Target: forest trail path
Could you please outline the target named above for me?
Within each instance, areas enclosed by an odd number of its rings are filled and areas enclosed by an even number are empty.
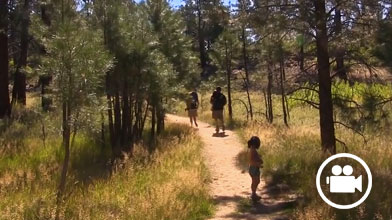
[[[251,180],[247,171],[241,170],[238,165],[237,159],[239,155],[244,154],[244,147],[241,143],[238,137],[234,132],[227,130],[224,134],[214,135],[216,129],[207,123],[199,122],[198,133],[204,143],[203,155],[205,158],[206,163],[210,170],[212,178],[210,185],[210,194],[213,198],[216,204],[216,210],[215,215],[210,219],[240,219],[257,220],[261,219],[270,220],[279,220],[288,219],[285,212],[292,202],[285,199],[281,199],[273,198],[271,192],[271,188],[266,186],[265,182],[262,180],[260,184],[258,193],[262,198],[260,203],[253,204],[250,200],[250,190]],[[172,115],[167,115],[167,120],[173,123],[183,123],[190,124],[189,118]]]

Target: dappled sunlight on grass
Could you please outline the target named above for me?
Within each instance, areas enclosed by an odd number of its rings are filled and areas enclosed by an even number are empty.
[[[132,157],[120,163],[116,169],[109,164],[111,158],[109,146],[103,146],[95,142],[90,135],[81,130],[75,138],[74,145],[71,149],[70,171],[68,176],[65,197],[66,201],[61,213],[62,219],[202,219],[212,214],[213,205],[208,195],[207,183],[209,176],[201,155],[202,143],[188,126],[178,125],[168,125],[166,130],[158,140],[156,149],[153,154],[149,154],[146,146],[140,144],[136,145]],[[20,145],[21,151],[16,154],[3,151],[3,157],[0,161],[0,208],[1,218],[10,219],[52,219],[55,212],[55,199],[63,155],[60,136],[53,130],[48,132],[45,147],[38,135],[41,127],[37,125],[23,130],[23,141]]]

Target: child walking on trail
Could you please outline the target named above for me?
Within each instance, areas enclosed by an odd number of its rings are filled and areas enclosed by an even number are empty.
[[[262,168],[263,161],[261,157],[257,151],[257,149],[259,149],[261,143],[259,138],[256,136],[254,136],[249,139],[248,143],[249,153],[249,173],[252,179],[251,189],[252,193],[251,198],[253,199],[252,200],[256,201],[261,199],[261,197],[257,195],[256,191],[258,186],[260,182],[260,168]]]
[[[197,128],[198,127],[197,120],[197,116],[198,116],[197,112],[199,104],[198,95],[195,90],[194,92],[189,93],[188,97],[186,100],[186,104],[187,108],[184,110],[188,111],[188,115],[190,120],[191,126],[192,128],[193,126],[193,122]]]

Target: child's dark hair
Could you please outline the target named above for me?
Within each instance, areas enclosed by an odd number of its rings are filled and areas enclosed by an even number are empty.
[[[261,142],[259,138],[260,137],[254,136],[253,136],[249,139],[248,144],[248,148],[251,148],[253,145],[257,150],[260,146]]]

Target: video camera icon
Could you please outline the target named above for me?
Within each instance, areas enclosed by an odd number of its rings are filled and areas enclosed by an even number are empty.
[[[316,187],[319,194],[322,199],[329,205],[335,208],[340,209],[350,209],[356,207],[365,201],[369,195],[371,191],[372,185],[372,175],[370,170],[367,164],[362,159],[355,155],[347,153],[339,153],[331,156],[324,161],[320,166],[317,172],[316,179]],[[358,162],[366,172],[365,183],[367,182],[367,186],[365,190],[363,190],[363,179],[362,175],[356,178],[353,174],[353,167],[349,165],[345,165],[343,168],[335,163],[330,171],[326,171],[326,179],[322,178],[322,174],[325,167],[331,162],[342,157],[346,160],[353,160]],[[347,198],[351,197],[358,190],[363,195],[360,199],[350,204],[339,204],[335,202],[330,200],[335,197],[327,197],[328,194],[325,194],[323,188],[327,192],[329,187],[329,193],[345,193],[344,197],[348,196]],[[329,185],[327,188],[323,187],[322,188],[322,184],[326,186]],[[355,169],[361,169],[359,165]],[[329,175],[331,171],[333,175]],[[327,182],[321,181],[323,179]]]
[[[362,192],[362,175],[360,175],[357,179],[356,177],[350,175],[354,172],[352,166],[348,165],[344,166],[343,169],[340,165],[336,165],[332,167],[332,174],[335,176],[330,176],[326,178],[326,183],[330,185],[330,192],[333,193],[355,193],[356,189],[361,192]],[[340,176],[343,172],[344,176]]]

